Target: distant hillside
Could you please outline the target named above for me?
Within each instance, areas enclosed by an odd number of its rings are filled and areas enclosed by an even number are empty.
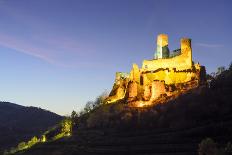
[[[48,141],[44,143],[39,143],[27,150],[18,152],[19,155],[64,155],[68,154],[83,155],[103,155],[108,154],[112,155],[125,154],[137,154],[142,155],[146,154],[167,155],[198,155],[199,144],[208,137],[216,141],[219,145],[213,145],[214,152],[216,147],[224,148],[229,144],[229,149],[224,149],[220,155],[227,155],[227,151],[231,151],[232,147],[231,143],[232,139],[232,64],[229,69],[224,71],[215,77],[208,77],[209,85],[202,86],[178,97],[164,104],[155,105],[150,107],[138,108],[134,108],[130,107],[122,101],[114,104],[101,104],[92,108],[88,103],[85,111],[80,114],[73,117],[73,132],[71,137],[66,137],[62,139]],[[217,154],[215,153],[203,153],[209,155]],[[206,147],[210,148],[207,142]]]
[[[0,102],[0,150],[2,150],[9,147],[17,145],[17,143],[21,141],[32,137],[32,136],[40,134],[49,128],[53,126],[63,119],[63,117],[58,115],[54,113],[40,108],[32,107],[27,107],[7,102]]]

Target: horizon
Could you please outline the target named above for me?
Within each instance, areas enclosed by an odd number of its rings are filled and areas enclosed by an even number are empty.
[[[0,17],[2,21],[0,24],[0,45],[1,87],[0,92],[1,96],[0,100],[27,106],[39,107],[56,113],[62,115],[70,114],[73,110],[78,111],[82,109],[87,101],[93,100],[99,95],[106,90],[110,91],[117,71],[129,72],[133,63],[137,63],[141,68],[141,64],[144,59],[152,59],[156,48],[156,39],[157,35],[163,33],[168,34],[169,38],[169,48],[172,51],[180,47],[180,39],[185,37],[192,38],[192,50],[194,62],[198,62],[206,68],[207,73],[215,72],[218,66],[227,66],[231,63],[232,51],[230,43],[232,32],[229,28],[232,26],[230,6],[232,2],[227,0],[221,1],[192,1],[188,2],[180,0],[174,2],[170,0],[160,1],[155,1],[149,0],[144,2],[139,0],[113,1],[102,0],[97,2],[80,0],[79,1],[71,0],[67,2],[51,0],[49,1],[8,1],[2,0],[0,3]]]

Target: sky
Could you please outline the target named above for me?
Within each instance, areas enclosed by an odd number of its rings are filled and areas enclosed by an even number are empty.
[[[82,109],[87,101],[93,100],[104,91],[110,91],[113,84],[116,71],[129,72],[133,63],[137,63],[140,67],[143,59],[152,59],[156,48],[156,39],[157,35],[163,33],[168,34],[169,38],[169,49],[173,50],[180,47],[180,38],[185,37],[192,38],[193,60],[205,66],[208,74],[214,71],[220,66],[228,66],[232,60],[232,28],[232,13],[231,8],[232,4],[232,0],[135,0],[32,0],[0,0],[0,101],[8,101],[27,106],[34,106],[44,108],[62,115],[70,114],[72,110],[78,111]]]

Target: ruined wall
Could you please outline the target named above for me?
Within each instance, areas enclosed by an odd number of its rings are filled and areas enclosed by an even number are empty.
[[[182,38],[184,39],[181,39],[181,55],[171,58],[163,59],[145,60],[143,61],[142,68],[142,72],[151,71],[156,71],[157,69],[164,68],[176,68],[176,70],[184,70],[191,69],[192,65],[192,53],[191,44],[191,40],[186,38]]]
[[[184,83],[192,80],[193,79],[199,79],[199,76],[200,68],[196,68],[197,66],[196,67],[192,67],[190,70],[182,71],[176,71],[173,69],[162,70],[152,73],[154,72],[148,73],[144,73],[146,76],[148,80],[152,81],[156,80],[165,81],[165,84],[171,84]]]
[[[146,85],[145,87],[144,85],[144,100],[147,101],[151,98],[151,86],[150,85]]]
[[[139,68],[137,64],[133,64],[132,69],[130,73],[130,81],[134,81],[138,83],[139,85],[140,83],[140,72]]]
[[[124,72],[116,72],[115,78],[115,82],[118,86],[122,80],[128,78],[129,78],[129,74]]]
[[[151,82],[148,78],[146,74],[142,74],[143,80],[143,86],[144,92],[143,96],[144,100],[149,100],[151,96]]]
[[[165,88],[164,82],[158,81],[152,81],[152,91],[150,92],[152,92],[150,100],[154,100],[158,98],[161,94],[165,94],[166,91]]]
[[[130,82],[128,86],[129,98],[133,98],[137,96],[138,94],[138,85],[135,81],[131,81],[133,82]]]
[[[110,93],[108,98],[106,99],[106,103],[111,103],[124,98],[127,90],[129,79],[129,75],[128,73],[120,72],[116,72],[115,77],[115,81],[112,89]]]

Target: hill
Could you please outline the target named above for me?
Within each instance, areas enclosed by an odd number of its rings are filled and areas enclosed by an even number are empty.
[[[58,123],[63,117],[58,115],[54,113],[40,108],[32,107],[27,107],[8,102],[0,102],[0,138],[0,150],[3,150],[10,147],[14,146],[18,143],[23,140],[28,139],[35,135],[39,135],[50,127],[51,127]]]
[[[229,142],[232,138],[232,94],[232,65],[231,67],[215,77],[208,77],[211,82],[204,86],[199,87],[163,104],[158,104],[150,107],[136,108],[130,107],[122,101],[114,104],[101,104],[92,108],[86,108],[87,110],[79,115],[73,117],[73,127],[72,136],[65,137],[57,140],[53,140],[43,143],[39,143],[27,150],[25,150],[17,153],[21,155],[37,155],[41,154],[46,155],[66,155],[64,154],[75,155],[115,154],[142,154],[169,155],[194,155],[198,154],[198,148],[203,139],[209,137],[216,141],[219,145],[214,145],[214,151],[216,147],[225,148],[227,143],[230,144],[230,149],[221,149],[223,155],[227,151],[231,151],[231,145]],[[209,148],[211,147],[209,141],[204,145]],[[213,155],[212,150],[210,153],[204,155]]]

